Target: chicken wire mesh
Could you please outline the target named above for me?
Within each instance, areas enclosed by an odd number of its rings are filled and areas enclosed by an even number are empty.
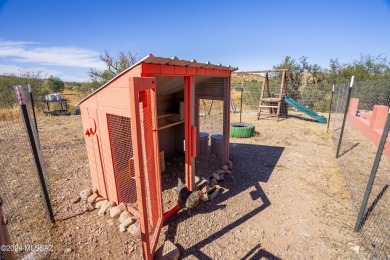
[[[107,114],[107,119],[112,159],[116,189],[119,203],[123,202],[129,207],[138,211],[136,185],[134,167],[133,151],[131,135],[131,125],[130,118],[109,114]]]
[[[341,84],[336,86],[335,93],[335,104],[332,117],[335,145],[339,144],[344,116],[344,112],[347,106],[349,107],[343,131],[338,159],[351,192],[353,205],[357,216],[362,203],[363,198],[378,148],[379,141],[387,115],[388,109],[384,108],[384,116],[378,117],[379,113],[378,106],[389,106],[389,101],[390,87],[388,81],[374,81],[370,82],[358,82],[353,85],[350,101],[348,105],[348,98],[349,84]],[[382,259],[387,259],[390,255],[390,221],[389,217],[390,213],[388,184],[390,180],[389,174],[390,170],[390,162],[388,149],[388,145],[380,158],[379,167],[376,172],[374,181],[371,190],[369,194],[367,206],[364,212],[362,223],[357,223],[360,229],[360,233],[364,239],[366,248],[370,251],[373,258]]]
[[[156,95],[154,90],[146,90],[142,92],[141,91],[139,108],[140,112],[141,134],[142,155],[139,156],[142,158],[141,170],[143,182],[146,193],[146,197],[143,201],[147,210],[147,223],[143,223],[144,227],[149,233],[145,235],[149,236],[148,241],[149,252],[146,253],[152,256],[158,242],[160,229],[163,222],[161,181],[158,160],[159,160],[158,151],[158,132],[157,134],[158,123],[156,120],[157,116],[156,111]]]
[[[19,105],[13,88],[1,86],[0,99],[5,101],[1,103],[0,112],[0,167],[3,171],[0,175],[0,195],[2,199],[2,204],[3,212],[10,238],[10,250],[14,252],[17,258],[35,259],[39,254],[44,255],[52,250],[52,244],[50,232],[52,225],[45,202],[41,182],[38,175],[38,169],[36,165],[31,142],[37,144],[36,151],[41,163],[41,169],[47,178],[47,173],[40,148],[37,130],[34,120],[31,115],[33,114],[27,88],[24,88],[27,114],[23,115],[21,107]],[[29,135],[26,127],[30,127],[31,131]],[[45,178],[46,184],[49,179]],[[38,249],[39,245],[43,246]]]
[[[195,161],[196,165],[195,170],[195,174],[199,179],[203,178],[207,179],[211,173],[222,166],[225,154],[224,153],[224,119],[224,101],[219,100],[201,99],[199,101],[199,110],[197,122],[199,133],[197,145],[197,155]]]

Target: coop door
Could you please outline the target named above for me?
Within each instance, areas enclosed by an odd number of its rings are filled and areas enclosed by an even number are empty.
[[[156,104],[156,87],[154,78],[130,78],[130,98],[132,143],[133,147],[134,168],[136,176],[137,194],[138,206],[140,218],[144,258],[147,259],[152,259],[158,240],[163,220],[161,183],[159,165],[158,140],[158,132]]]

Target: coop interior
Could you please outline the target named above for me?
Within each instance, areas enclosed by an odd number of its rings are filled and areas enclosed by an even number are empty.
[[[178,177],[185,184],[185,150],[184,141],[185,137],[184,118],[184,77],[161,76],[156,78],[157,106],[159,140],[160,162],[163,197],[163,210],[166,211],[177,202],[176,188],[178,184]],[[195,183],[208,176],[214,168],[220,167],[223,156],[223,135],[224,111],[223,100],[225,93],[226,84],[217,78],[207,77],[196,77],[195,84],[193,118],[198,130],[197,155],[195,161]],[[215,99],[215,95],[219,96],[219,100]]]

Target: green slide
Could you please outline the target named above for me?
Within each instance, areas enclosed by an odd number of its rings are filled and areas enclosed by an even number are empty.
[[[300,111],[311,117],[320,123],[325,124],[327,123],[327,119],[323,115],[319,114],[312,110],[306,107],[300,103],[291,98],[286,96],[285,98],[284,96],[284,101],[291,106],[294,107]]]

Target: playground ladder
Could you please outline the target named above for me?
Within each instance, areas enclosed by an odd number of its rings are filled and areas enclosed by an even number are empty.
[[[271,70],[273,71],[265,71],[265,75],[260,95],[258,111],[257,116],[257,118],[259,121],[262,109],[263,108],[268,108],[270,114],[275,114],[275,108],[276,110],[276,114],[279,120],[282,101],[283,97],[286,96],[287,91],[286,70],[280,70],[282,71],[275,70]],[[270,92],[269,82],[269,78],[268,73],[271,72],[282,72],[282,77],[279,94],[274,94]],[[265,98],[264,93],[265,89],[267,91],[266,95],[267,95]]]

